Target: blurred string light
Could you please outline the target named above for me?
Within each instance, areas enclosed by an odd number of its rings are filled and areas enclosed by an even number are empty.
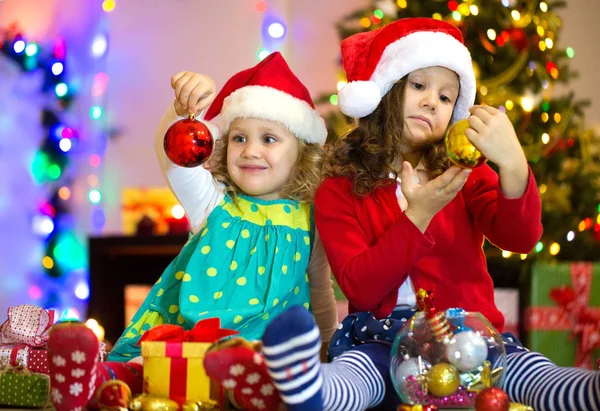
[[[91,50],[97,70],[93,78],[90,90],[92,104],[89,110],[89,115],[93,122],[93,129],[95,143],[91,154],[89,155],[88,162],[90,168],[86,179],[88,186],[87,194],[88,200],[91,206],[91,224],[95,232],[101,232],[105,226],[106,220],[105,212],[103,204],[103,196],[99,179],[100,172],[99,168],[103,165],[101,160],[105,152],[107,143],[105,111],[104,106],[109,79],[108,75],[105,68],[106,64],[106,55],[109,49],[109,39],[105,31],[102,31],[92,39]],[[115,0],[104,0],[102,4],[102,9],[107,13],[113,12],[117,6]]]
[[[261,61],[274,51],[278,50],[287,33],[287,27],[284,21],[278,17],[276,15],[273,11],[269,9],[267,2],[263,0],[260,0],[255,3],[256,12],[263,13],[263,17],[261,27],[262,46],[258,51],[256,55],[258,61]]]
[[[92,55],[97,58],[104,56],[108,48],[108,42],[106,36],[107,35],[101,34],[97,34],[93,40],[93,41],[91,49]]]
[[[76,222],[69,208],[75,196],[86,196],[91,206],[91,221],[96,231],[104,229],[105,218],[98,178],[107,141],[103,107],[108,83],[105,62],[109,44],[103,17],[89,40],[89,58],[93,60],[94,69],[103,68],[90,75],[90,89],[85,89],[85,82],[72,83],[67,56],[67,42],[60,37],[48,43],[30,41],[14,27],[0,34],[0,54],[12,60],[24,71],[42,71],[45,78],[40,93],[45,93],[57,103],[48,105],[41,112],[41,126],[46,135],[31,163],[31,173],[35,182],[47,195],[36,208],[31,218],[31,230],[43,243],[43,256],[40,260],[40,276],[32,277],[27,294],[36,304],[56,310],[60,319],[79,319],[81,310],[75,307],[89,298],[90,291],[87,276],[87,264],[86,247],[75,232]],[[89,126],[86,133],[86,152],[78,150],[79,131],[68,122],[66,113],[77,94],[89,91],[92,97],[89,109]],[[87,165],[93,170],[94,180],[86,179],[95,185],[87,190],[73,190],[71,186],[77,174],[69,170],[75,156],[88,155]],[[105,13],[112,12],[116,6],[115,0],[96,1],[96,8],[101,6]]]
[[[272,22],[274,23],[270,23],[267,30],[270,37],[274,39],[280,39],[284,37],[286,33],[285,27],[282,23],[278,22]]]
[[[70,88],[67,76],[66,49],[64,40],[58,38],[46,48],[28,40],[20,33],[8,30],[0,40],[0,53],[16,62],[25,71],[42,71],[46,80],[42,86],[41,93],[48,93],[49,98],[55,99],[58,103],[49,105],[41,111],[41,127],[46,135],[31,162],[31,173],[35,182],[41,186],[43,191],[48,193],[46,199],[42,200],[31,217],[31,231],[43,241],[44,255],[40,262],[40,271],[50,278],[58,279],[67,273],[64,264],[65,260],[85,262],[82,258],[71,260],[73,247],[67,247],[62,239],[68,237],[72,228],[66,222],[71,218],[67,201],[71,198],[70,182],[64,178],[71,161],[71,149],[79,135],[65,121],[67,111],[74,96],[74,91]],[[43,300],[45,296],[45,288],[37,284],[30,284],[28,295],[39,304],[47,307],[49,303]]]
[[[14,43],[13,48],[14,52],[18,54],[22,53],[25,49],[25,42],[22,40],[18,40]]]
[[[109,13],[113,11],[115,9],[116,5],[116,4],[115,0],[104,0],[102,3],[102,8],[105,12]]]
[[[52,73],[57,76],[58,75],[60,75],[63,71],[64,67],[62,63],[60,62],[54,62],[51,68]]]
[[[185,216],[185,212],[183,208],[180,204],[177,204],[173,206],[171,212],[172,216],[176,219],[181,219]]]
[[[92,318],[91,318],[86,321],[86,326],[92,330],[97,337],[100,342],[104,341],[105,331],[103,327],[96,320]]]

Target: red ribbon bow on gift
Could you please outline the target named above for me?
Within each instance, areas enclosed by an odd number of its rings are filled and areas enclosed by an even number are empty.
[[[550,297],[561,309],[569,319],[573,327],[571,338],[578,337],[578,346],[575,361],[576,366],[588,368],[592,369],[592,352],[600,347],[600,312],[593,310],[588,306],[591,289],[592,273],[592,265],[586,263],[576,264],[571,264],[571,271],[573,287],[565,286],[557,287],[550,290]]]
[[[204,320],[198,321],[194,327],[190,331],[185,331],[183,327],[176,325],[168,324],[157,326],[145,332],[139,340],[138,345],[143,341],[189,342],[214,342],[224,337],[239,334],[239,332],[234,330],[220,328],[220,318],[210,318]]]

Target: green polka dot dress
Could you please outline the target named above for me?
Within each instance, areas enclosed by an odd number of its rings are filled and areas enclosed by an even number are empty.
[[[274,200],[262,200],[239,194],[236,203],[227,195],[209,216],[204,227],[191,237],[180,253],[161,276],[111,352],[108,359],[112,361],[126,361],[140,354],[140,347],[136,345],[140,335],[145,331],[159,324],[178,324],[189,330],[201,319],[219,316],[223,328],[238,330],[241,336],[249,340],[260,339],[269,320],[276,316],[288,306],[301,305],[309,308],[310,291],[306,272],[312,245],[312,218],[310,205],[302,202],[282,199]]]

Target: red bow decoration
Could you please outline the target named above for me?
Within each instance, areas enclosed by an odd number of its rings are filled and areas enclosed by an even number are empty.
[[[575,362],[576,366],[588,368],[592,369],[592,352],[600,347],[600,312],[597,310],[593,310],[588,306],[591,289],[592,273],[592,265],[585,263],[577,264],[575,263],[571,265],[571,271],[573,287],[565,286],[553,288],[550,292],[550,297],[561,309],[571,322],[573,330],[571,334],[571,338],[578,337],[578,347]]]
[[[234,330],[220,328],[220,318],[209,318],[197,322],[195,326],[190,331],[185,331],[183,327],[171,324],[166,324],[155,327],[145,332],[139,340],[138,345],[143,341],[189,342],[207,342],[211,343],[228,336],[239,334],[239,332]]]

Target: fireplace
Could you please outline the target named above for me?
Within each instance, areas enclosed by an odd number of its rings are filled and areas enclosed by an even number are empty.
[[[105,329],[105,339],[113,344],[123,332],[128,317],[133,315],[150,286],[154,284],[167,266],[180,251],[187,240],[187,235],[167,235],[163,236],[141,237],[129,236],[94,237],[89,239],[90,287],[90,295],[88,307],[88,317],[96,319]],[[128,307],[125,299],[126,289],[128,296]]]

